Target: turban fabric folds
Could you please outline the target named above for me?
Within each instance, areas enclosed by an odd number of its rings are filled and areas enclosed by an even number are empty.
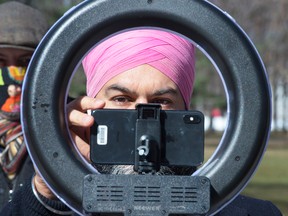
[[[186,104],[186,108],[189,108],[191,95],[193,90],[195,71],[195,48],[191,42],[175,34],[161,30],[149,29],[140,29],[136,30],[132,30],[113,36],[102,42],[89,52],[82,62],[87,81],[86,87],[88,96],[95,97],[104,85],[112,78],[121,73],[141,65],[147,64],[162,72],[165,75],[171,79],[178,87]]]

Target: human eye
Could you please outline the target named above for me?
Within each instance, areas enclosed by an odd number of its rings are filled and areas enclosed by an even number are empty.
[[[161,106],[169,106],[173,104],[173,101],[171,99],[163,98],[158,98],[154,99],[150,102],[153,103],[161,104]]]
[[[126,96],[116,96],[111,99],[115,104],[115,105],[122,106],[128,105],[131,101],[132,103],[132,99],[130,97]]]

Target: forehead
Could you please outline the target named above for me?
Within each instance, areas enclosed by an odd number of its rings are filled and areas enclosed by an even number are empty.
[[[115,76],[108,81],[103,87],[104,88],[106,87],[117,83],[130,89],[143,89],[152,90],[156,88],[173,88],[178,90],[178,88],[176,84],[167,76],[160,71],[146,64],[139,66],[123,72]]]

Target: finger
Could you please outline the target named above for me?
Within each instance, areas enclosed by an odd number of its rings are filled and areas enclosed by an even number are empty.
[[[102,108],[105,106],[105,102],[102,100],[86,96],[82,96],[84,97],[80,97],[67,104],[67,107],[68,113],[73,110],[75,109],[80,111],[85,112],[90,109],[97,109]]]
[[[105,106],[105,102],[101,100],[85,96],[86,97],[81,97],[78,99],[76,99],[67,105],[67,111],[69,126],[74,125],[74,126],[91,127],[94,122],[94,118],[82,112],[88,111],[86,110],[91,109],[97,109],[102,108]]]
[[[89,161],[90,161],[90,144],[89,146],[87,142],[86,142],[80,137],[73,132],[71,132],[71,136],[74,141],[74,142],[76,145],[76,146],[83,157]]]
[[[86,113],[81,112],[77,110],[73,110],[69,113],[68,118],[68,123],[69,127],[73,126],[88,127],[92,126],[94,122],[94,118]]]

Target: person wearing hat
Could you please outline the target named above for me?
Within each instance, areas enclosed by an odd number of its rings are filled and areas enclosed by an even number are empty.
[[[11,199],[13,192],[24,184],[25,179],[30,178],[34,172],[33,165],[28,155],[22,134],[22,130],[20,122],[20,109],[21,87],[27,67],[35,49],[49,27],[48,23],[44,15],[39,11],[29,6],[16,1],[9,1],[4,3],[0,4],[0,90],[0,209]]]

